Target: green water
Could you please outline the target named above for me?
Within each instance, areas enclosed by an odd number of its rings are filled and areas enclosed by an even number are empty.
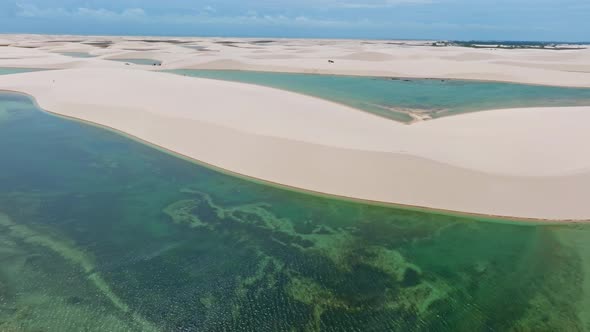
[[[36,109],[27,97],[0,93],[0,331],[447,331],[590,331],[590,225],[541,226],[492,223],[466,218],[374,206],[328,199],[274,188],[225,175],[169,155],[105,130],[51,116]]]
[[[384,117],[404,122],[410,122],[414,120],[408,113],[435,118],[462,113],[503,108],[549,106],[590,106],[590,88],[571,88],[474,81],[429,79],[409,79],[301,74],[239,71],[188,70],[169,70],[168,72],[197,77],[218,79],[263,85],[318,97],[340,103]]]
[[[147,65],[151,66],[156,65],[161,65],[162,63],[161,61],[152,59],[110,59],[108,60],[115,61],[130,63],[138,65]]]
[[[95,56],[85,52],[62,52],[64,53],[60,53],[60,54],[76,58],[91,58],[95,57]]]

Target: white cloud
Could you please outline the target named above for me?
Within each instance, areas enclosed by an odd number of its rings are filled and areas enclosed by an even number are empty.
[[[101,8],[97,9],[92,8],[80,7],[69,10],[62,8],[40,8],[32,4],[27,4],[17,3],[18,10],[17,15],[22,17],[41,18],[88,18],[93,19],[124,20],[145,18],[146,14],[144,10],[140,8],[128,8],[118,12]]]
[[[246,12],[246,16],[258,16],[258,12],[254,10],[249,10]]]
[[[208,13],[215,13],[218,11],[213,7],[208,5],[204,7],[204,11]]]
[[[204,7],[202,11],[194,14],[165,14],[151,15],[141,8],[130,8],[119,11],[114,11],[101,8],[91,8],[81,7],[73,9],[55,8],[41,8],[35,5],[29,4],[17,4],[19,10],[16,15],[23,17],[57,19],[61,18],[76,19],[108,20],[129,21],[149,23],[176,24],[174,25],[187,24],[213,24],[236,25],[262,25],[303,26],[307,27],[312,26],[322,27],[329,26],[352,26],[355,22],[327,19],[313,18],[301,15],[297,16],[289,16],[278,14],[269,15],[250,10],[241,15],[232,16],[214,15],[217,11],[212,7],[208,6]]]
[[[184,24],[211,24],[234,25],[283,26],[325,27],[352,26],[355,22],[315,18],[299,15],[300,16],[273,15],[263,15],[253,11],[247,11],[244,15],[232,16],[191,15],[172,15],[153,17],[152,21],[161,23]]]
[[[335,5],[342,8],[361,9],[363,8],[368,9],[372,9],[392,7],[403,5],[421,5],[430,4],[434,3],[434,0],[378,0],[376,1],[364,1],[360,2],[340,1],[336,2]]]
[[[43,9],[39,8],[35,5],[31,4],[25,4],[17,3],[18,10],[17,15],[24,17],[57,17],[67,15],[67,12],[62,8],[55,8]]]
[[[242,15],[224,15],[217,13],[216,9],[210,6],[205,6],[200,11],[182,14],[163,13],[151,14],[140,8],[129,8],[119,11],[108,10],[103,8],[94,8],[80,7],[71,9],[57,8],[41,8],[32,4],[17,4],[19,10],[17,14],[22,17],[57,19],[85,19],[97,21],[114,21],[123,22],[128,21],[137,23],[175,25],[212,25],[235,26],[295,27],[308,28],[322,28],[389,29],[393,31],[456,31],[464,29],[479,31],[513,31],[523,28],[512,25],[499,26],[495,25],[460,23],[453,23],[437,21],[426,22],[404,21],[386,22],[361,18],[355,20],[347,19],[321,18],[305,15],[290,16],[282,14],[268,14],[260,13],[254,10],[246,10]],[[344,8],[372,8],[389,7],[404,4],[426,4],[442,0],[365,0],[361,3],[349,2],[357,0],[335,0],[329,3]]]

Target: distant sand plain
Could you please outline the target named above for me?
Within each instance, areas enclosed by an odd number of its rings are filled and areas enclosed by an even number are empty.
[[[186,77],[156,71],[166,69],[232,69],[331,74],[470,79],[581,87],[590,87],[590,50],[475,49],[456,47],[434,47],[428,42],[321,40],[285,40],[139,37],[105,37],[2,35],[0,39],[0,67],[60,69],[55,70],[0,76],[0,89],[30,94],[47,111],[113,128],[177,153],[232,172],[300,189],[359,199],[496,216],[554,220],[590,220],[590,129],[590,107],[566,107],[510,109],[479,112],[405,125],[324,100],[261,86]],[[162,62],[161,66],[138,65],[108,59],[152,59]],[[87,53],[96,57],[79,58],[61,54],[66,52]]]

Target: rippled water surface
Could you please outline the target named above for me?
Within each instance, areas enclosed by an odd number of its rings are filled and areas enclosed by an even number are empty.
[[[384,117],[404,122],[409,122],[469,112],[503,108],[535,107],[540,106],[590,106],[590,88],[570,88],[490,82],[456,80],[385,78],[354,76],[342,76],[221,70],[171,70],[172,73],[197,77],[218,79],[263,85],[301,93],[337,102]]]
[[[0,331],[446,331],[590,331],[590,246],[590,227],[585,225],[524,225],[366,205],[311,196],[275,188],[225,175],[177,158],[108,131],[52,116],[37,110],[28,98],[13,94],[0,94]]]

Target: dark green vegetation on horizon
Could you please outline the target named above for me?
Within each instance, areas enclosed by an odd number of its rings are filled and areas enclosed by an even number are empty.
[[[383,78],[375,77],[322,75],[222,70],[188,70],[182,69],[166,71],[181,75],[257,84],[286,90],[321,98],[343,104],[383,117],[407,123],[469,112],[503,108],[564,106],[590,106],[590,88],[574,88],[528,85],[507,83],[458,80],[434,79]]]
[[[576,50],[585,49],[590,43],[578,42],[568,42],[546,41],[484,41],[472,40],[470,41],[439,41],[432,44],[432,46],[455,46],[473,48],[486,48],[509,49],[533,49],[556,50]]]
[[[266,186],[225,175],[174,157],[105,130],[54,117],[37,110],[27,97],[11,94],[0,95],[0,331],[454,331],[590,331],[589,305],[590,225],[525,225],[488,223],[473,219],[367,205],[317,197]]]

